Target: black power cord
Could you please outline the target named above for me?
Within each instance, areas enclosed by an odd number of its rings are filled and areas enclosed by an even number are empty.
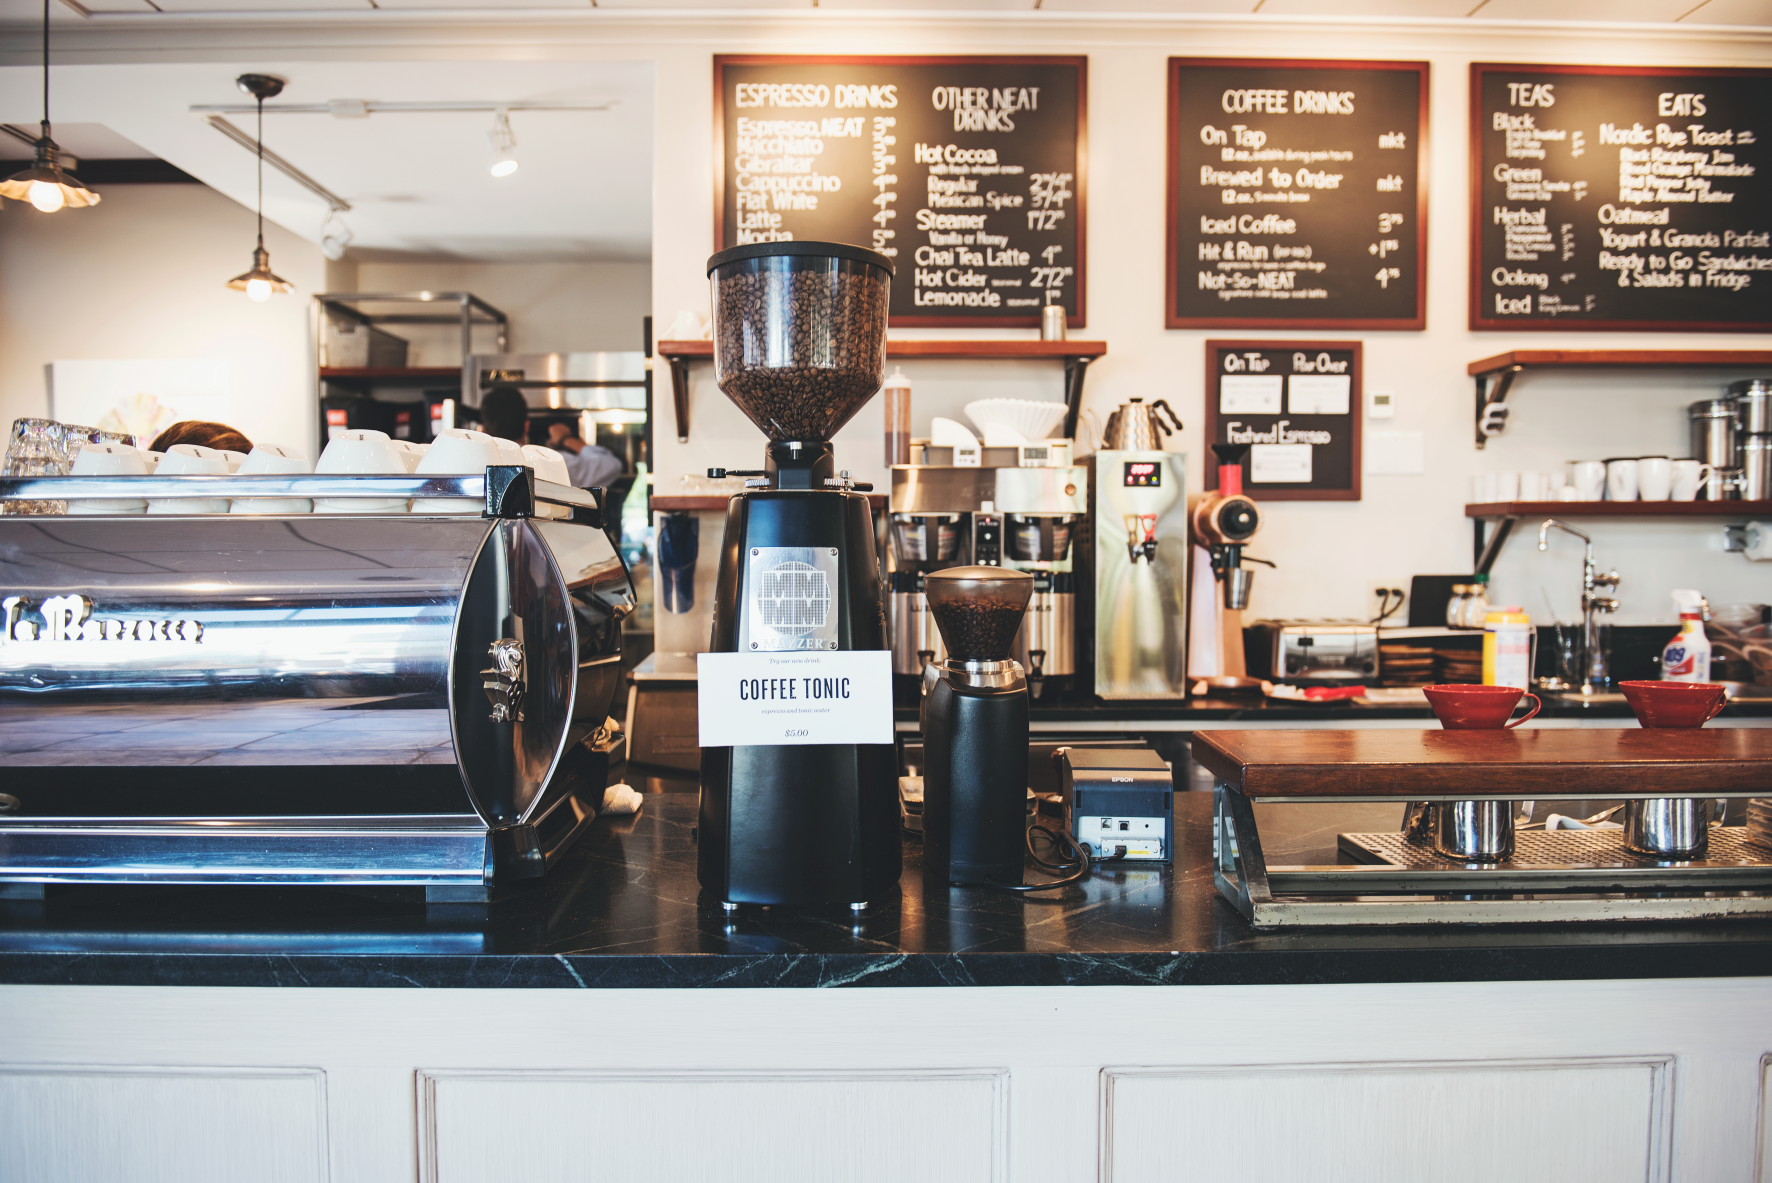
[[[1050,872],[1071,872],[1064,877],[1037,884],[1003,884],[987,878],[984,885],[1001,890],[1022,893],[1050,890],[1081,881],[1089,876],[1097,865],[1108,862],[1123,861],[1128,849],[1123,845],[1116,845],[1114,855],[1097,858],[1068,834],[1056,831],[1036,822],[1027,827],[1025,842],[1028,854],[1037,865]],[[1036,831],[1044,835],[1058,852],[1059,861],[1049,862],[1035,849],[1034,838]],[[1070,855],[1065,854],[1068,846]]]

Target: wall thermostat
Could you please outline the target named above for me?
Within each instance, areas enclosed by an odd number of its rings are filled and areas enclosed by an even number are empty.
[[[1390,419],[1394,417],[1395,411],[1395,405],[1393,393],[1386,391],[1369,391],[1367,397],[1368,402],[1367,413],[1370,419]]]

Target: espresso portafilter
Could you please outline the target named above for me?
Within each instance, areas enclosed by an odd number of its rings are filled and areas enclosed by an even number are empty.
[[[1002,567],[970,566],[933,571],[925,577],[925,595],[947,650],[947,658],[925,668],[921,714],[925,766],[923,830],[927,877],[956,884],[1021,884],[1026,824],[1029,697],[1024,669],[1009,656],[1035,585],[1032,575]]]

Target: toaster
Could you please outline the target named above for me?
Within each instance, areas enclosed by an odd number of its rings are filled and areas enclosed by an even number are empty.
[[[1244,635],[1246,664],[1250,676],[1270,681],[1298,685],[1376,685],[1380,675],[1377,625],[1350,621],[1261,620],[1246,627]]]

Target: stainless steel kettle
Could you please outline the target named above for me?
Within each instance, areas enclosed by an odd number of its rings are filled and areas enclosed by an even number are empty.
[[[1140,398],[1133,398],[1110,414],[1103,432],[1102,445],[1103,450],[1128,451],[1164,451],[1162,437],[1181,431],[1182,423],[1164,399],[1159,399],[1147,404]],[[1169,422],[1163,422],[1163,415],[1167,415]]]

